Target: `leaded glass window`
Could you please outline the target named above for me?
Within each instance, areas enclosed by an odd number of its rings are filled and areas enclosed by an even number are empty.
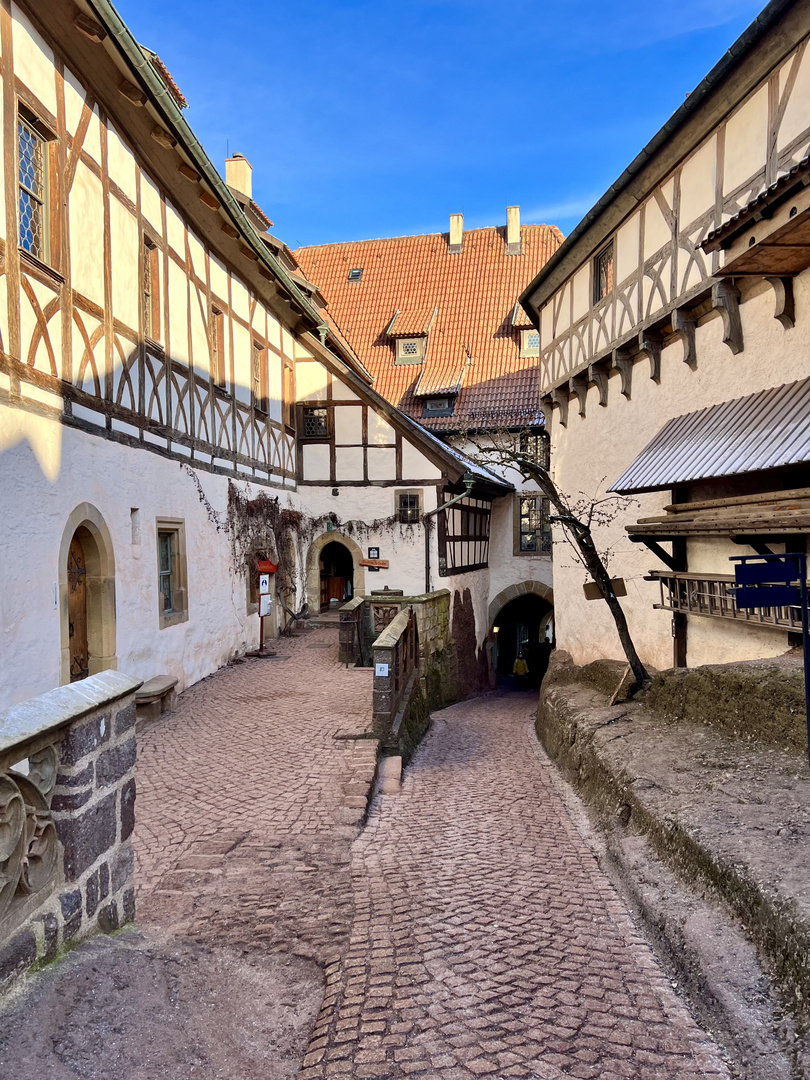
[[[43,260],[47,255],[46,212],[46,140],[21,116],[18,120],[18,174],[19,196],[19,242],[22,249]]]
[[[594,261],[594,303],[597,303],[612,292],[613,288],[614,248],[612,240],[596,257]]]
[[[328,412],[326,408],[305,408],[303,411],[303,437],[310,439],[324,439],[328,437]]]
[[[158,536],[159,550],[159,585],[164,615],[173,612],[173,583],[172,552],[174,533],[170,532],[160,532]]]
[[[547,500],[540,496],[521,496],[519,500],[519,549],[521,553],[550,553],[552,546],[551,530],[548,515],[548,505]]]

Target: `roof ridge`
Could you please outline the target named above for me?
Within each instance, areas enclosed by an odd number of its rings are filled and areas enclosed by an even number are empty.
[[[292,250],[294,254],[300,251],[310,251],[323,248],[333,248],[345,246],[421,239],[446,236],[449,232],[445,231],[439,232],[406,234],[395,236],[370,238],[359,240],[336,241],[319,244],[302,245]],[[564,236],[556,224],[538,223],[527,223],[521,223],[521,228],[546,229],[559,234],[564,240]],[[471,233],[478,233],[493,230],[506,230],[506,224],[501,225],[491,225],[464,229],[465,237]]]

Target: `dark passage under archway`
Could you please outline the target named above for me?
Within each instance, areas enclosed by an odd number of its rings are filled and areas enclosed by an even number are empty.
[[[332,600],[343,602],[352,598],[354,569],[351,553],[340,541],[332,541],[325,545],[320,554],[320,606],[322,611],[328,608]]]
[[[515,660],[521,654],[529,667],[525,681],[529,688],[538,688],[547,669],[553,638],[553,608],[548,602],[535,595],[527,594],[511,601],[500,610],[492,628],[495,644],[495,664],[501,686],[508,687],[514,685],[512,678]]]

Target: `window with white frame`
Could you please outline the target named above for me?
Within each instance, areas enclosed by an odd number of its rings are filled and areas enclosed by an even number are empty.
[[[540,344],[540,335],[538,330],[532,329],[525,329],[521,331],[520,348],[520,357],[534,357],[539,356]]]
[[[402,524],[414,524],[419,522],[421,517],[421,492],[417,489],[396,491],[396,514],[398,522]]]

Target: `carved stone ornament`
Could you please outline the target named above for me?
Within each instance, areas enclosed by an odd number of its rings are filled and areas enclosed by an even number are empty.
[[[383,605],[373,604],[372,607],[374,619],[374,630],[379,635],[393,620],[399,612],[399,605]]]
[[[56,769],[56,751],[52,746],[29,758],[30,775],[26,777],[13,771],[0,775],[0,920],[17,897],[37,893],[52,881],[57,867],[58,841],[47,798],[55,783]]]

